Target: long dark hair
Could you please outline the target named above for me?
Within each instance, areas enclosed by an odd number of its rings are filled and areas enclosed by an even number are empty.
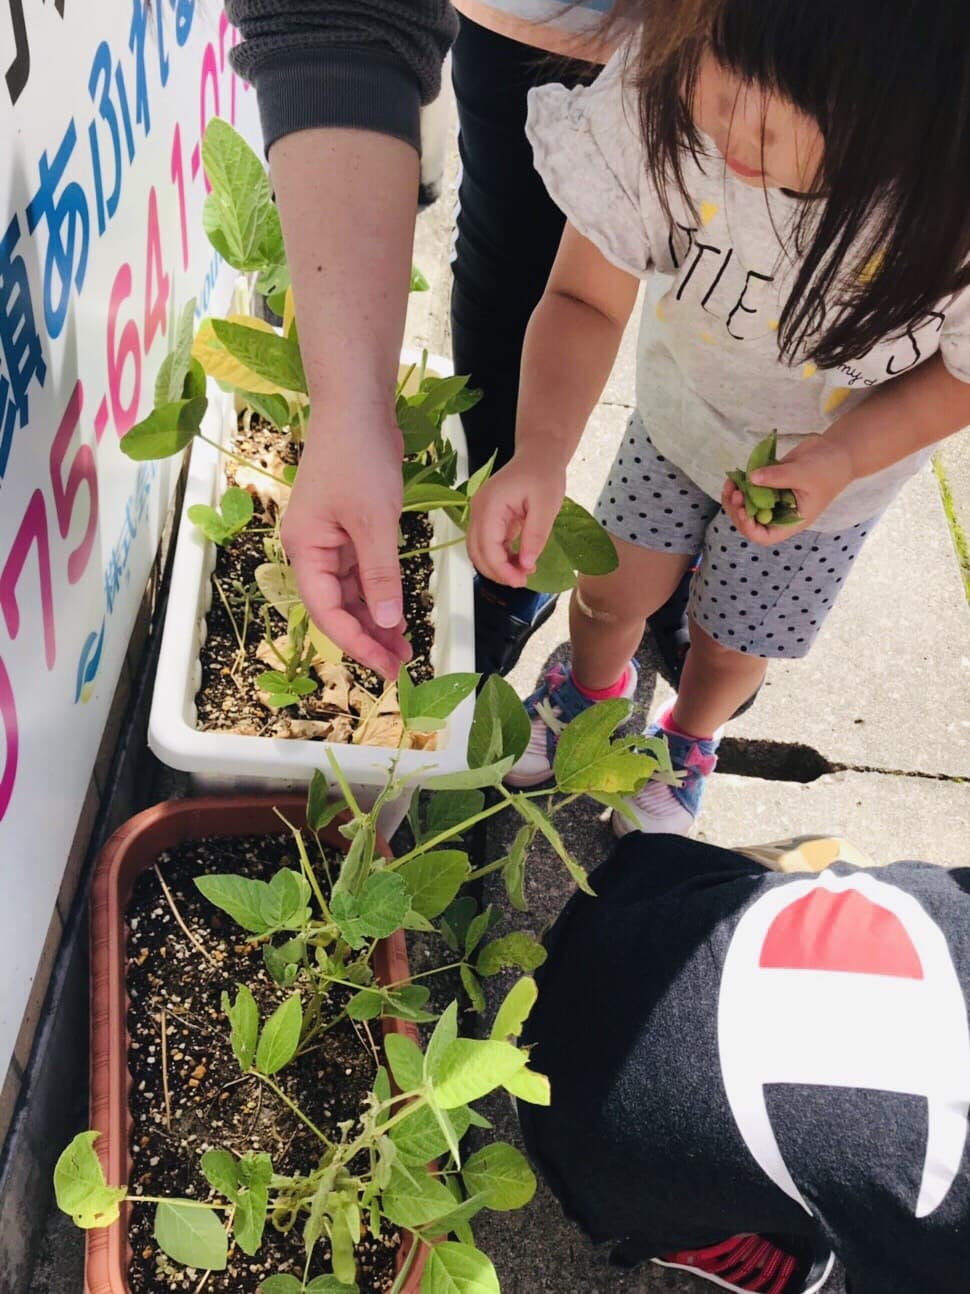
[[[707,51],[743,79],[773,91],[816,120],[824,137],[824,156],[812,191],[821,201],[806,201],[793,233],[800,266],[779,324],[779,347],[786,358],[810,358],[826,368],[859,358],[878,342],[916,326],[945,297],[970,283],[970,11],[967,0],[617,0],[611,26],[619,32],[633,19],[641,25],[637,55],[628,70],[638,90],[641,125],[650,170],[661,197],[672,188],[689,204],[682,169],[686,155],[700,156],[700,142],[689,111],[701,57]]]

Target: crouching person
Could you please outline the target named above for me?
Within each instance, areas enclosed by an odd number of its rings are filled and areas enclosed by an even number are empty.
[[[675,836],[631,834],[590,878],[597,897],[574,896],[550,932],[538,1002],[528,1025],[534,1068],[550,1076],[553,1098],[550,1108],[519,1105],[529,1154],[567,1212],[597,1242],[614,1240],[613,1261],[629,1267],[647,1261],[689,1272],[720,1288],[759,1294],[811,1294],[824,1288],[838,1256],[851,1294],[965,1294],[970,1261],[970,1158],[967,1147],[970,1066],[967,995],[970,984],[970,872],[907,861],[874,871],[840,861],[817,872],[773,871],[784,851],[775,851],[771,868],[754,858]],[[826,864],[825,846],[812,842],[809,868]]]

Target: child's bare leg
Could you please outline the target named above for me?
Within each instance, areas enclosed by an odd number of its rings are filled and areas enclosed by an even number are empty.
[[[573,675],[586,688],[597,690],[611,687],[621,676],[641,641],[646,618],[670,597],[692,559],[689,555],[658,552],[613,537],[620,561],[617,569],[606,576],[582,576],[570,602],[570,630]]]
[[[757,690],[768,668],[766,659],[732,650],[715,641],[691,619],[690,624],[691,645],[685,660],[677,699],[671,718],[674,724],[684,732],[697,736],[711,736],[735,714],[736,710]]]

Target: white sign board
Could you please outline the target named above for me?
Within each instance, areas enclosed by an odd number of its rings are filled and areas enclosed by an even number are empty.
[[[0,979],[0,1074],[5,1072],[18,1032],[132,627],[150,570],[180,462],[136,464],[121,455],[118,439],[151,408],[155,376],[170,341],[174,318],[188,299],[196,296],[198,313],[219,311],[227,303],[232,277],[201,233],[205,181],[199,142],[208,117],[220,114],[258,141],[255,95],[231,73],[227,54],[238,36],[212,0],[153,0],[151,15],[144,0],[48,0],[44,4],[10,0],[0,18],[6,69],[0,97],[4,166],[0,221]]]

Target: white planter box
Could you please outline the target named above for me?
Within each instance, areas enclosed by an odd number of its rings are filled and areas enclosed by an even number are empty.
[[[332,749],[352,787],[368,807],[383,784],[393,751],[377,747],[198,730],[195,700],[202,678],[200,651],[206,635],[205,618],[211,603],[216,550],[188,519],[188,508],[195,503],[216,504],[226,486],[224,461],[214,448],[197,440],[192,449],[149,725],[149,746],[162,762],[192,775],[193,788],[201,793],[301,790],[318,768],[333,782],[326,751]],[[463,544],[434,553],[434,571],[430,587],[435,600],[432,663],[436,674],[474,671],[473,570]],[[465,769],[467,740],[474,707],[474,695],[460,704],[438,736],[438,749],[431,751],[406,750],[399,756],[398,775],[418,775],[413,785],[420,786],[423,774]],[[236,426],[232,401],[210,383],[213,397],[202,429],[210,438],[226,442]],[[445,426],[445,434],[458,452],[459,480],[467,473],[467,450],[459,417],[452,417]],[[434,544],[458,537],[458,529],[439,511],[434,516]],[[405,796],[381,820],[382,829],[389,834],[403,818],[410,796]],[[427,370],[442,377],[453,371],[448,361],[432,356]],[[401,363],[410,364],[421,357],[405,351]]]

